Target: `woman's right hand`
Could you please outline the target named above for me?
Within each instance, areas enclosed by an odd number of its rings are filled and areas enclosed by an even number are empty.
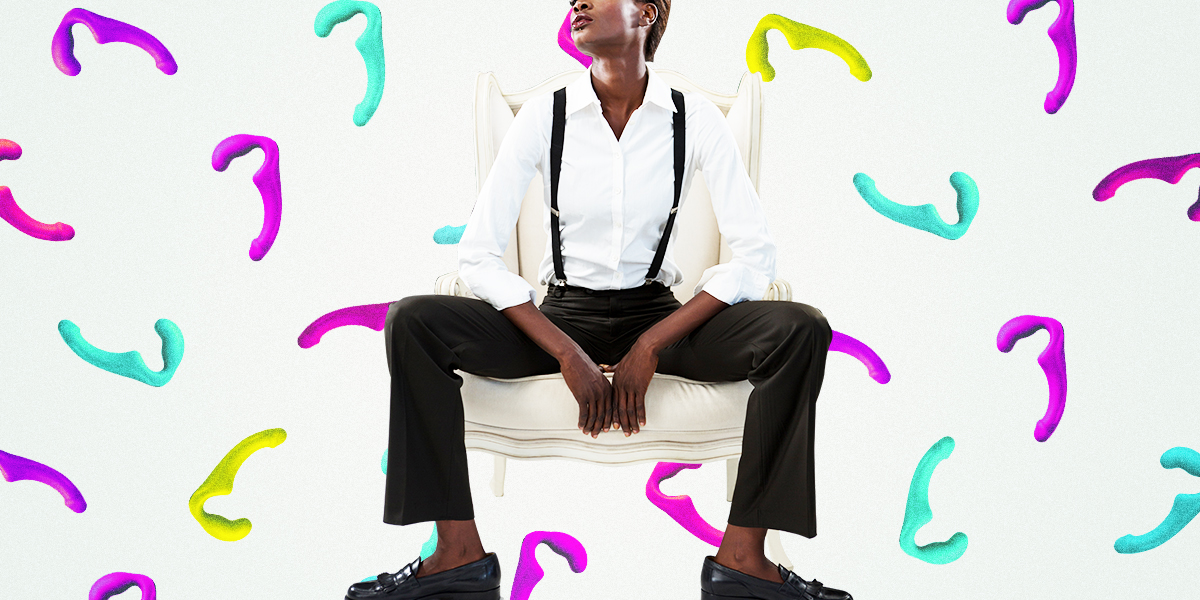
[[[606,432],[613,421],[613,387],[598,365],[582,352],[571,353],[566,359],[560,361],[561,371],[568,386],[577,401],[579,408],[578,426],[582,432],[595,438],[602,432]]]

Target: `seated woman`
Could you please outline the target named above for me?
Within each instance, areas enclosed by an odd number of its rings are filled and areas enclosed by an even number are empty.
[[[594,59],[588,72],[561,90],[529,99],[520,110],[501,145],[459,244],[460,276],[480,299],[431,295],[408,297],[390,306],[384,334],[392,382],[389,445],[384,522],[399,525],[437,521],[437,549],[430,557],[349,589],[348,600],[499,599],[500,575],[495,553],[485,553],[475,523],[469,484],[459,370],[500,379],[561,372],[579,407],[578,429],[594,438],[613,429],[635,436],[646,423],[645,391],[655,371],[701,381],[750,381],[754,388],[748,401],[740,461],[727,528],[717,555],[704,558],[701,574],[701,598],[850,600],[851,595],[804,579],[765,558],[764,541],[768,528],[815,537],[813,442],[815,404],[822,382],[832,330],[820,310],[800,303],[760,301],[775,276],[775,252],[757,196],[724,115],[704,94],[673,91],[649,67],[667,22],[671,0],[573,0],[572,38],[579,49]],[[692,299],[682,306],[669,288],[684,280],[669,251],[679,199],[686,197],[695,169],[703,169],[720,230],[732,250],[732,260],[706,270]],[[530,180],[537,169],[545,173],[549,242],[538,273],[549,290],[541,306],[534,306],[535,290],[501,260]]]

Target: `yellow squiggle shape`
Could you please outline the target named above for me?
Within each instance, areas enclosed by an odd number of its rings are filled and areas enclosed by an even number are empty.
[[[815,48],[826,50],[840,57],[848,64],[851,74],[861,81],[868,81],[872,75],[871,69],[863,57],[852,45],[831,33],[788,19],[777,14],[768,14],[761,19],[749,39],[746,50],[747,64],[751,73],[762,72],[763,82],[773,81],[775,70],[768,61],[768,46],[766,34],[767,30],[774,29],[783,32],[792,49]]]
[[[273,428],[251,435],[243,440],[227,453],[214,469],[209,476],[193,494],[189,500],[189,508],[192,515],[209,534],[218,539],[225,541],[237,541],[248,535],[252,526],[248,519],[240,518],[231,521],[223,516],[204,512],[204,504],[208,498],[219,495],[227,495],[232,492],[234,479],[243,462],[254,452],[265,447],[276,447],[285,441],[287,434],[282,428]]]

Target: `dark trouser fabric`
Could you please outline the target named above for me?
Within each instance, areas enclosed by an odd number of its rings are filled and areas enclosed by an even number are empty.
[[[489,303],[471,298],[436,295],[408,296],[390,305],[384,329],[389,370],[392,376],[388,464],[383,521],[396,526],[435,520],[468,520],[474,518],[467,466],[459,370],[485,376],[511,378],[558,372],[560,364]],[[770,528],[813,538],[816,534],[813,446],[815,405],[822,383],[832,330],[820,310],[797,302],[746,301],[728,307],[659,354],[657,372],[702,381],[734,381],[748,379],[754,388],[749,397],[738,473],[728,522],[737,526]],[[627,290],[593,291],[575,288],[547,295],[539,309],[598,363],[616,364],[645,330],[681,306],[667,287],[655,284]],[[603,435],[624,435],[611,430]]]

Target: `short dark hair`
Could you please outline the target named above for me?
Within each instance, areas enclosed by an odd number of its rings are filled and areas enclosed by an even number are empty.
[[[649,62],[653,61],[656,50],[666,29],[671,4],[671,0],[636,0],[642,4],[653,4],[656,6],[658,15],[656,21],[652,26],[646,40],[644,48],[645,60]]]

